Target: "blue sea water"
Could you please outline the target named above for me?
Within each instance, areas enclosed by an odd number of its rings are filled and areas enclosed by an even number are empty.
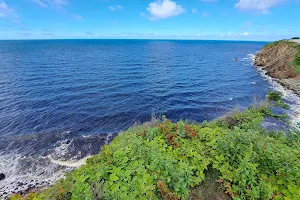
[[[76,135],[80,134],[87,135],[91,134],[114,133],[127,128],[137,122],[144,122],[150,120],[152,114],[165,116],[174,121],[185,119],[196,121],[211,120],[227,112],[236,106],[246,107],[253,101],[253,95],[264,96],[268,90],[268,82],[263,80],[252,65],[251,59],[246,59],[248,54],[254,54],[262,48],[265,42],[205,41],[132,40],[38,40],[34,41],[0,41],[0,137],[38,133],[46,134],[69,131]],[[240,58],[236,62],[233,58]]]
[[[264,46],[267,42],[217,41],[144,40],[34,40],[30,41],[0,41],[0,173],[5,173],[6,179],[0,182],[0,199],[13,192],[21,192],[35,186],[47,186],[62,176],[64,172],[72,169],[83,163],[85,157],[99,152],[102,146],[110,140],[117,132],[125,130],[137,122],[141,123],[151,120],[152,115],[160,116],[164,115],[172,121],[183,119],[199,122],[206,120],[212,120],[228,112],[236,107],[244,108],[253,102],[253,96],[263,99],[271,86],[270,82],[259,73],[252,63],[253,55]]]

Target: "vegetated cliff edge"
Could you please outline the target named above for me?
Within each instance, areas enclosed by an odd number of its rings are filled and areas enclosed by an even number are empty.
[[[251,106],[242,112],[236,111],[229,115],[211,122],[206,121],[200,124],[181,121],[174,123],[165,118],[131,128],[127,131],[118,135],[109,145],[104,146],[99,154],[88,159],[85,165],[67,174],[53,186],[26,194],[15,194],[9,199],[14,200],[78,200],[82,199],[97,200],[103,199],[120,200],[129,200],[133,199],[144,200],[205,200],[209,199],[218,200],[226,200],[230,199],[241,200],[254,200],[258,199],[269,200],[289,200],[300,199],[300,131],[296,129],[289,131],[287,135],[282,132],[270,132],[261,126],[264,119],[271,117],[286,120],[285,115],[272,113],[272,107],[284,107],[281,94],[274,92],[269,92],[266,101]]]
[[[298,41],[293,40],[287,41],[289,40],[282,40],[275,42],[271,43],[262,48],[262,50],[256,55],[255,60],[255,65],[260,66],[267,71],[267,75],[268,75],[276,79],[280,83],[287,88],[292,90],[300,96],[300,45]]]

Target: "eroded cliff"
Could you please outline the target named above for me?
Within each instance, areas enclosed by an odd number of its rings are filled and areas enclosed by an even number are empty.
[[[300,53],[300,44],[296,42],[281,40],[283,41],[278,41],[267,45],[256,55],[255,60],[255,65],[260,66],[267,71],[267,74],[273,78],[277,79],[280,83],[289,89],[293,90],[295,93],[300,94],[300,74],[298,71],[299,67],[297,61],[297,57]]]

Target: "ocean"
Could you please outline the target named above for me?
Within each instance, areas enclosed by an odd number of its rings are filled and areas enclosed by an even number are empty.
[[[212,120],[225,114],[235,108],[244,109],[252,103],[254,98],[258,100],[263,100],[270,89],[274,88],[274,84],[253,66],[253,56],[268,42],[220,41],[149,40],[37,40],[19,41],[0,41],[0,168],[1,172],[6,174],[6,179],[0,182],[0,196],[13,192],[23,191],[31,187],[48,185],[62,176],[64,172],[72,169],[83,163],[87,157],[96,153],[118,133],[127,129],[132,125],[150,121],[153,116],[165,116],[172,121],[185,120],[200,122],[207,120]],[[288,101],[293,104],[294,99]]]

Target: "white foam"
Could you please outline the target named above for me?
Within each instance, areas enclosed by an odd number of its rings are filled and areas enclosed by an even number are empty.
[[[87,159],[90,158],[93,151],[89,152],[88,149],[85,153],[85,148],[81,149],[74,149],[74,139],[69,139],[57,142],[54,146],[54,148],[48,149],[46,154],[40,155],[31,155],[25,156],[20,153],[12,151],[10,152],[0,154],[0,172],[5,174],[5,179],[0,182],[0,199],[13,193],[23,192],[32,187],[47,187],[53,184],[58,180],[64,177],[65,172],[75,169],[85,164]],[[114,135],[109,133],[105,138],[99,137],[100,142],[103,138],[105,145],[109,143]],[[84,138],[93,137],[91,136],[86,136]]]
[[[44,157],[40,156],[39,157],[33,156],[23,156],[19,154],[15,154],[10,154],[0,156],[0,166],[1,172],[5,174],[6,178],[0,182],[0,199],[4,198],[4,197],[13,193],[17,193],[28,189],[32,187],[47,187],[54,184],[58,180],[64,177],[64,174],[68,171],[72,170],[81,166],[85,164],[87,160],[90,156],[84,158],[76,161],[62,161],[54,158],[50,155]]]
[[[257,69],[260,74],[263,78],[269,82],[273,90],[275,90],[283,94],[283,98],[287,101],[289,102],[290,108],[287,112],[287,113],[291,119],[292,125],[292,126],[297,127],[298,123],[300,123],[300,97],[298,96],[292,91],[283,87],[282,85],[277,82],[277,80],[267,75],[267,71],[265,70],[261,67],[256,66]],[[247,57],[251,60],[253,65],[254,65],[255,59],[255,55],[253,54],[247,54]],[[252,84],[257,84],[254,82],[252,82]]]
[[[5,196],[11,195],[12,193],[16,193],[24,191],[30,188],[37,187],[47,187],[53,184],[58,180],[64,177],[65,172],[75,168],[72,166],[66,166],[62,167],[59,163],[54,162],[50,159],[46,157],[27,156],[23,156],[19,154],[10,153],[12,154],[0,155],[0,166],[1,172],[5,174],[6,178],[0,182],[0,199],[5,198]]]
[[[255,55],[253,54],[247,54],[247,57],[252,60],[256,59],[255,58]]]
[[[292,91],[288,89],[283,87],[282,85],[277,82],[277,80],[271,77],[266,74],[267,71],[265,70],[261,67],[257,67],[258,72],[260,73],[262,77],[270,83],[272,90],[275,90],[283,94],[283,99],[289,102],[290,107],[291,108],[287,110],[287,113],[288,115],[291,119],[292,126],[297,127],[298,123],[300,123],[300,97]]]
[[[113,135],[114,134],[109,133],[111,134],[108,134],[105,140],[105,143],[106,145],[109,144],[110,141]]]
[[[247,58],[252,61],[252,66],[254,64],[255,60],[255,55],[253,54],[247,54]]]
[[[91,157],[92,156],[88,156],[82,159],[75,161],[63,161],[55,159],[54,159],[49,155],[48,157],[52,163],[62,166],[70,167],[75,168],[77,168],[85,164],[87,159]]]

